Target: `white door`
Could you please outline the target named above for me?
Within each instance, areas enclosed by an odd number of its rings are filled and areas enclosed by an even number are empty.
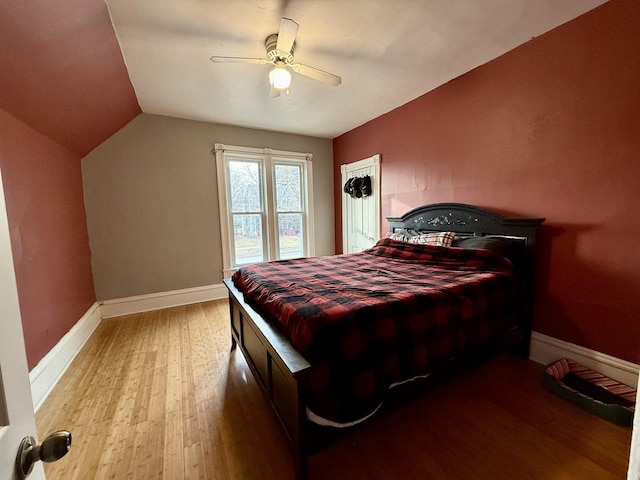
[[[0,174],[0,378],[0,480],[13,480],[15,476],[15,461],[20,442],[25,435],[37,438],[28,372],[13,260],[11,249],[4,193]],[[28,480],[43,480],[45,477],[41,462],[37,462]]]
[[[342,215],[343,253],[356,253],[371,247],[380,239],[380,203],[381,199],[380,192],[380,154],[374,156],[355,162],[341,166],[342,180],[343,187],[349,179],[369,176],[371,181],[371,195],[355,198],[343,191],[342,196]]]

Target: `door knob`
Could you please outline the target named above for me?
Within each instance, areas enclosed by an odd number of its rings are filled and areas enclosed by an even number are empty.
[[[31,436],[24,437],[21,441],[16,459],[16,465],[17,479],[24,480],[31,472],[35,463],[40,460],[44,462],[53,462],[58,460],[64,456],[70,450],[72,439],[71,433],[63,430],[52,433],[45,438],[41,444],[36,444],[36,440]]]

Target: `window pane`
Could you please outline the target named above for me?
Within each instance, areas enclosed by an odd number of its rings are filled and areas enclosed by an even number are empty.
[[[262,231],[261,216],[257,214],[233,214],[235,260],[237,265],[263,261],[264,255],[262,237]]]
[[[229,174],[231,194],[231,212],[235,213],[240,212],[261,212],[260,173],[259,164],[255,162],[241,161],[229,161]]]
[[[281,259],[285,259],[301,257],[304,255],[303,246],[302,221],[302,214],[278,214],[279,247]]]
[[[276,201],[276,211],[281,212],[288,212],[292,211],[299,212],[302,210],[301,205],[301,167],[297,165],[275,165]]]

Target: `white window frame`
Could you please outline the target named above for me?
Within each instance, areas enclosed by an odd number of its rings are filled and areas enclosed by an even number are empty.
[[[313,195],[312,154],[274,150],[267,148],[257,148],[233,146],[216,143],[214,147],[216,163],[223,261],[223,277],[228,278],[239,268],[234,259],[233,216],[229,210],[230,194],[228,161],[238,157],[257,162],[260,166],[261,186],[261,194],[264,207],[264,212],[248,212],[262,214],[263,230],[266,234],[262,235],[263,247],[267,261],[279,259],[279,250],[277,216],[274,193],[275,189],[274,165],[288,164],[301,166],[302,202],[303,255],[308,256],[315,256],[315,238],[313,226]]]

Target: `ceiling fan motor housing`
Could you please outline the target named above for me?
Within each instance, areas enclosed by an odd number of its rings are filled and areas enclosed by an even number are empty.
[[[270,62],[274,63],[279,60],[283,61],[287,64],[293,61],[293,55],[296,45],[294,41],[290,52],[285,52],[277,49],[276,46],[277,46],[278,34],[272,34],[267,37],[265,41],[265,45],[267,53],[267,58]]]

